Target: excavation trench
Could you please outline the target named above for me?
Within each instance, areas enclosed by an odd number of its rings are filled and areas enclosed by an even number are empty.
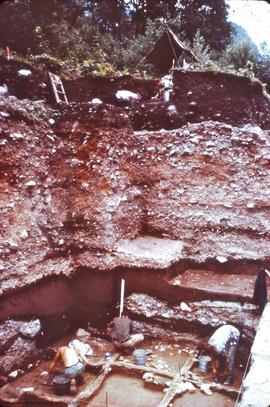
[[[125,311],[132,319],[137,330],[144,333],[146,340],[141,347],[152,351],[146,360],[146,368],[157,368],[161,374],[156,383],[147,383],[142,378],[144,372],[136,370],[133,355],[121,356],[99,386],[99,368],[90,369],[85,375],[85,383],[80,386],[80,392],[86,391],[90,383],[98,388],[87,399],[91,406],[126,406],[126,399],[129,398],[129,406],[158,406],[164,396],[163,388],[170,390],[170,383],[189,358],[193,356],[202,339],[210,336],[217,327],[224,323],[230,323],[238,327],[242,334],[236,361],[235,379],[232,388],[213,389],[213,393],[210,397],[202,392],[196,379],[211,384],[212,376],[208,373],[202,373],[198,368],[198,361],[194,361],[191,371],[192,376],[184,378],[194,383],[196,390],[191,392],[187,391],[174,397],[173,405],[190,407],[197,403],[201,406],[233,406],[239,389],[259,320],[258,308],[252,304],[252,295],[254,282],[254,274],[225,273],[221,266],[219,271],[198,267],[177,271],[175,266],[166,272],[156,270],[120,269],[108,272],[80,269],[73,278],[53,277],[19,291],[11,297],[2,297],[0,305],[2,319],[9,317],[9,321],[29,323],[37,318],[41,324],[39,333],[33,337],[22,335],[20,331],[6,339],[6,351],[9,356],[9,363],[14,355],[10,350],[15,341],[20,340],[34,343],[35,352],[29,350],[28,358],[9,366],[17,373],[16,377],[9,376],[9,382],[0,389],[0,400],[3,405],[11,406],[14,400],[27,407],[31,403],[49,403],[46,405],[68,406],[72,399],[69,395],[61,396],[54,394],[54,388],[40,383],[40,373],[47,369],[52,354],[51,349],[65,344],[79,332],[94,348],[93,362],[103,363],[105,351],[115,352],[106,331],[106,325],[118,313],[120,282],[123,277],[126,283],[125,302]],[[169,368],[170,374],[165,380],[162,376]],[[81,400],[78,405],[87,405]]]
[[[0,404],[4,406],[70,406],[72,399],[68,396],[56,396],[52,387],[40,383],[40,372],[47,369],[53,348],[65,343],[80,332],[83,340],[90,342],[96,354],[92,361],[101,364],[87,371],[79,392],[88,391],[88,397],[77,405],[127,407],[134,407],[159,406],[169,385],[163,382],[166,363],[171,373],[164,378],[168,382],[178,378],[179,368],[184,369],[198,344],[224,323],[233,324],[242,332],[237,354],[234,387],[230,389],[215,389],[210,397],[199,390],[197,376],[207,383],[213,378],[198,371],[197,361],[189,369],[194,376],[180,378],[197,382],[196,391],[175,396],[173,406],[233,406],[260,319],[257,307],[251,304],[255,277],[260,267],[269,265],[269,122],[269,99],[264,95],[261,83],[225,73],[174,71],[175,88],[170,105],[150,99],[156,92],[155,82],[126,77],[116,79],[87,77],[63,82],[70,104],[49,108],[43,121],[36,124],[31,100],[52,100],[47,79],[34,70],[28,82],[19,80],[17,70],[28,67],[0,58],[2,83],[8,83],[12,104],[1,119],[2,174],[1,183],[1,209],[5,215],[1,221],[1,232],[4,238],[0,248],[4,260],[0,262],[1,279],[0,316]],[[106,351],[114,352],[106,331],[106,325],[119,311],[120,282],[123,277],[126,283],[125,311],[132,319],[138,331],[143,332],[146,339],[142,346],[153,351],[144,367],[153,369],[159,359],[157,384],[145,383],[131,355],[126,363],[119,357],[108,376],[98,375]],[[128,89],[141,94],[141,101],[128,106],[120,106],[114,95],[118,89]],[[98,105],[88,102],[98,97],[104,102]]]

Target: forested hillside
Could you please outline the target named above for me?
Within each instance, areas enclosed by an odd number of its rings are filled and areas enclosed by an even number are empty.
[[[28,62],[37,63],[56,72],[64,71],[67,75],[79,75],[92,74],[99,76],[121,73],[133,73],[153,75],[159,75],[157,68],[142,60],[165,29],[164,22],[168,24],[183,42],[190,47],[207,69],[228,71],[234,73],[245,70],[249,74],[254,74],[264,82],[269,82],[269,71],[270,61],[267,53],[260,53],[244,29],[228,21],[228,5],[223,0],[68,0],[14,0],[1,2],[0,10],[0,48],[8,47]]]

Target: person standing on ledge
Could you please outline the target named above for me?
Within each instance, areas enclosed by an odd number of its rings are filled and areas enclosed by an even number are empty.
[[[239,330],[235,327],[231,325],[223,325],[216,330],[210,338],[206,346],[205,345],[206,351],[211,355],[211,365],[212,371],[218,380],[219,376],[224,376],[224,384],[228,385],[232,384],[234,371],[235,357],[238,344],[240,338],[240,334]]]
[[[126,316],[119,317],[115,317],[113,321],[109,323],[108,328],[108,332],[111,336],[117,349],[131,349],[135,347],[135,345],[143,341],[144,339],[144,335],[139,333],[140,334],[133,333],[134,329],[131,320]]]
[[[259,306],[260,312],[261,313],[262,313],[264,309],[267,302],[267,292],[266,277],[266,273],[270,278],[270,274],[269,271],[263,268],[261,268],[258,273],[255,282],[253,296],[253,300],[255,304]]]

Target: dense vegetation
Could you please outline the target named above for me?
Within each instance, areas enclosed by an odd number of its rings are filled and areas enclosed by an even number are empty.
[[[66,70],[99,75],[114,74],[118,72],[134,72],[136,66],[140,73],[157,74],[153,66],[144,64],[138,65],[142,58],[151,48],[165,28],[161,21],[166,21],[181,40],[185,42],[206,65],[210,69],[223,69],[231,71],[244,70],[249,74],[255,73],[265,81],[270,82],[269,74],[270,60],[266,54],[261,54],[243,29],[227,21],[228,7],[223,0],[79,0],[5,0],[0,7],[0,48],[8,46],[14,51],[28,60],[40,64],[46,64],[50,69],[61,70],[64,66]]]

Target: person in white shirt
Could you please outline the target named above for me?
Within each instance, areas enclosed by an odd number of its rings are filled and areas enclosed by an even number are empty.
[[[240,334],[239,330],[235,327],[231,325],[223,325],[216,330],[210,338],[206,347],[208,352],[209,352],[212,360],[211,365],[213,373],[217,379],[221,375],[225,377],[224,385],[229,385],[233,382],[233,378],[235,359],[236,352],[238,344],[240,338]],[[222,362],[224,362],[224,372],[221,372]]]
[[[161,99],[165,102],[169,102],[170,100],[171,93],[173,92],[173,78],[171,74],[170,74],[163,76],[160,80],[156,81],[158,87],[158,91],[156,95],[152,98],[153,100],[163,98]]]
[[[170,100],[170,96],[173,91],[173,83],[172,76],[170,75],[166,75],[162,77],[160,83],[161,87],[160,91],[164,102],[169,102]]]

